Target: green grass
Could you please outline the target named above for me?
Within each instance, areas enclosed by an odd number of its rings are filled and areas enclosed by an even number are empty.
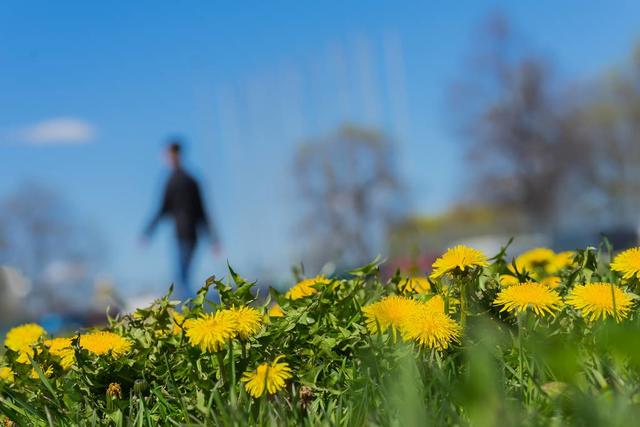
[[[492,303],[499,288],[498,276],[508,271],[503,252],[489,266],[464,277],[455,275],[432,285],[433,293],[446,286],[459,298],[460,280],[468,280],[466,323],[462,339],[444,352],[420,347],[385,334],[370,334],[364,326],[361,307],[396,291],[402,278],[398,275],[387,281],[380,281],[376,262],[364,267],[307,298],[291,301],[271,290],[267,298],[253,295],[254,286],[230,270],[229,281],[209,280],[198,295],[182,310],[186,318],[224,307],[252,304],[265,312],[274,299],[280,303],[286,317],[268,319],[259,333],[245,341],[235,339],[218,354],[210,354],[190,345],[184,333],[170,334],[172,302],[168,296],[132,316],[110,319],[110,329],[130,339],[135,344],[127,357],[93,357],[75,343],[76,364],[65,372],[43,346],[32,360],[38,378],[30,378],[32,366],[15,363],[16,354],[6,350],[0,364],[12,367],[16,375],[15,383],[0,382],[0,414],[19,426],[130,426],[183,425],[204,426],[287,425],[396,426],[595,425],[635,426],[640,418],[640,323],[636,306],[623,322],[607,320],[588,323],[568,305],[554,316],[538,317],[528,312],[518,317],[500,312]],[[256,399],[249,396],[239,380],[242,373],[282,354],[295,375],[283,391]],[[592,249],[578,252],[575,265],[561,271],[559,293],[564,296],[576,283],[600,281],[621,282],[608,268],[609,255]],[[220,305],[206,300],[209,288],[214,286],[221,296]],[[106,391],[112,382],[121,385],[122,396],[108,396]],[[633,292],[636,283],[623,283],[624,288]],[[40,367],[54,367],[48,378]],[[451,312],[453,319],[460,320],[460,312]],[[535,272],[517,272],[522,278]]]

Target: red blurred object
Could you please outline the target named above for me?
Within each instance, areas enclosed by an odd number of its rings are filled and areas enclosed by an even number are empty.
[[[431,271],[433,263],[439,255],[434,252],[429,252],[415,256],[401,256],[390,259],[383,265],[382,270],[383,277],[387,278],[393,276],[397,270],[400,270],[401,274],[406,275],[418,275],[427,274]]]

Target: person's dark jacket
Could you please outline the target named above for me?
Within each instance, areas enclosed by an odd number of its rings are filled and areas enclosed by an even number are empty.
[[[214,226],[209,220],[204,207],[199,186],[195,179],[181,169],[176,169],[171,174],[166,184],[162,201],[160,208],[146,229],[145,235],[150,236],[161,219],[166,216],[170,217],[174,220],[176,236],[179,240],[196,241],[198,236],[198,228],[203,229],[209,236],[213,243],[218,243],[218,237]]]

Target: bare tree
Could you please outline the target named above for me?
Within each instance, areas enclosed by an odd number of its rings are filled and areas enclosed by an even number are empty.
[[[525,43],[514,34],[505,18],[496,14],[488,22],[479,40],[481,44],[475,54],[462,83],[456,86],[453,97],[456,116],[460,119],[468,147],[469,160],[475,169],[475,195],[499,204],[515,207],[528,217],[533,228],[544,228],[553,221],[560,196],[569,183],[583,182],[588,176],[590,152],[580,137],[571,115],[571,105],[554,83],[548,64],[543,58],[530,52]]]
[[[592,167],[604,215],[609,222],[618,223],[638,223],[638,210],[640,206],[640,140],[640,48],[638,46],[629,61],[607,73],[604,77],[596,80],[584,92],[590,95],[583,97],[575,115],[576,120],[581,129],[584,140],[588,142],[590,150],[594,153],[594,160]]]
[[[295,159],[295,178],[305,209],[300,231],[307,245],[305,263],[313,269],[318,269],[327,261],[337,261],[348,265],[366,262],[382,250],[387,228],[405,206],[396,166],[394,143],[378,132],[355,127],[344,127],[327,137],[310,141],[302,145]]]
[[[31,281],[33,292],[28,299],[30,304],[50,307],[63,304],[69,300],[93,291],[86,286],[91,284],[92,275],[105,263],[105,252],[103,243],[94,228],[76,217],[68,205],[57,193],[39,184],[26,183],[0,202],[0,264],[15,267]],[[77,289],[80,285],[85,289]]]

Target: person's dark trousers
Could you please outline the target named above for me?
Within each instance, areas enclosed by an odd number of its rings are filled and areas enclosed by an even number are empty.
[[[187,298],[191,297],[193,293],[190,286],[190,270],[193,257],[196,246],[196,241],[194,240],[178,239],[178,281],[175,286],[174,295],[175,298],[183,301]]]

